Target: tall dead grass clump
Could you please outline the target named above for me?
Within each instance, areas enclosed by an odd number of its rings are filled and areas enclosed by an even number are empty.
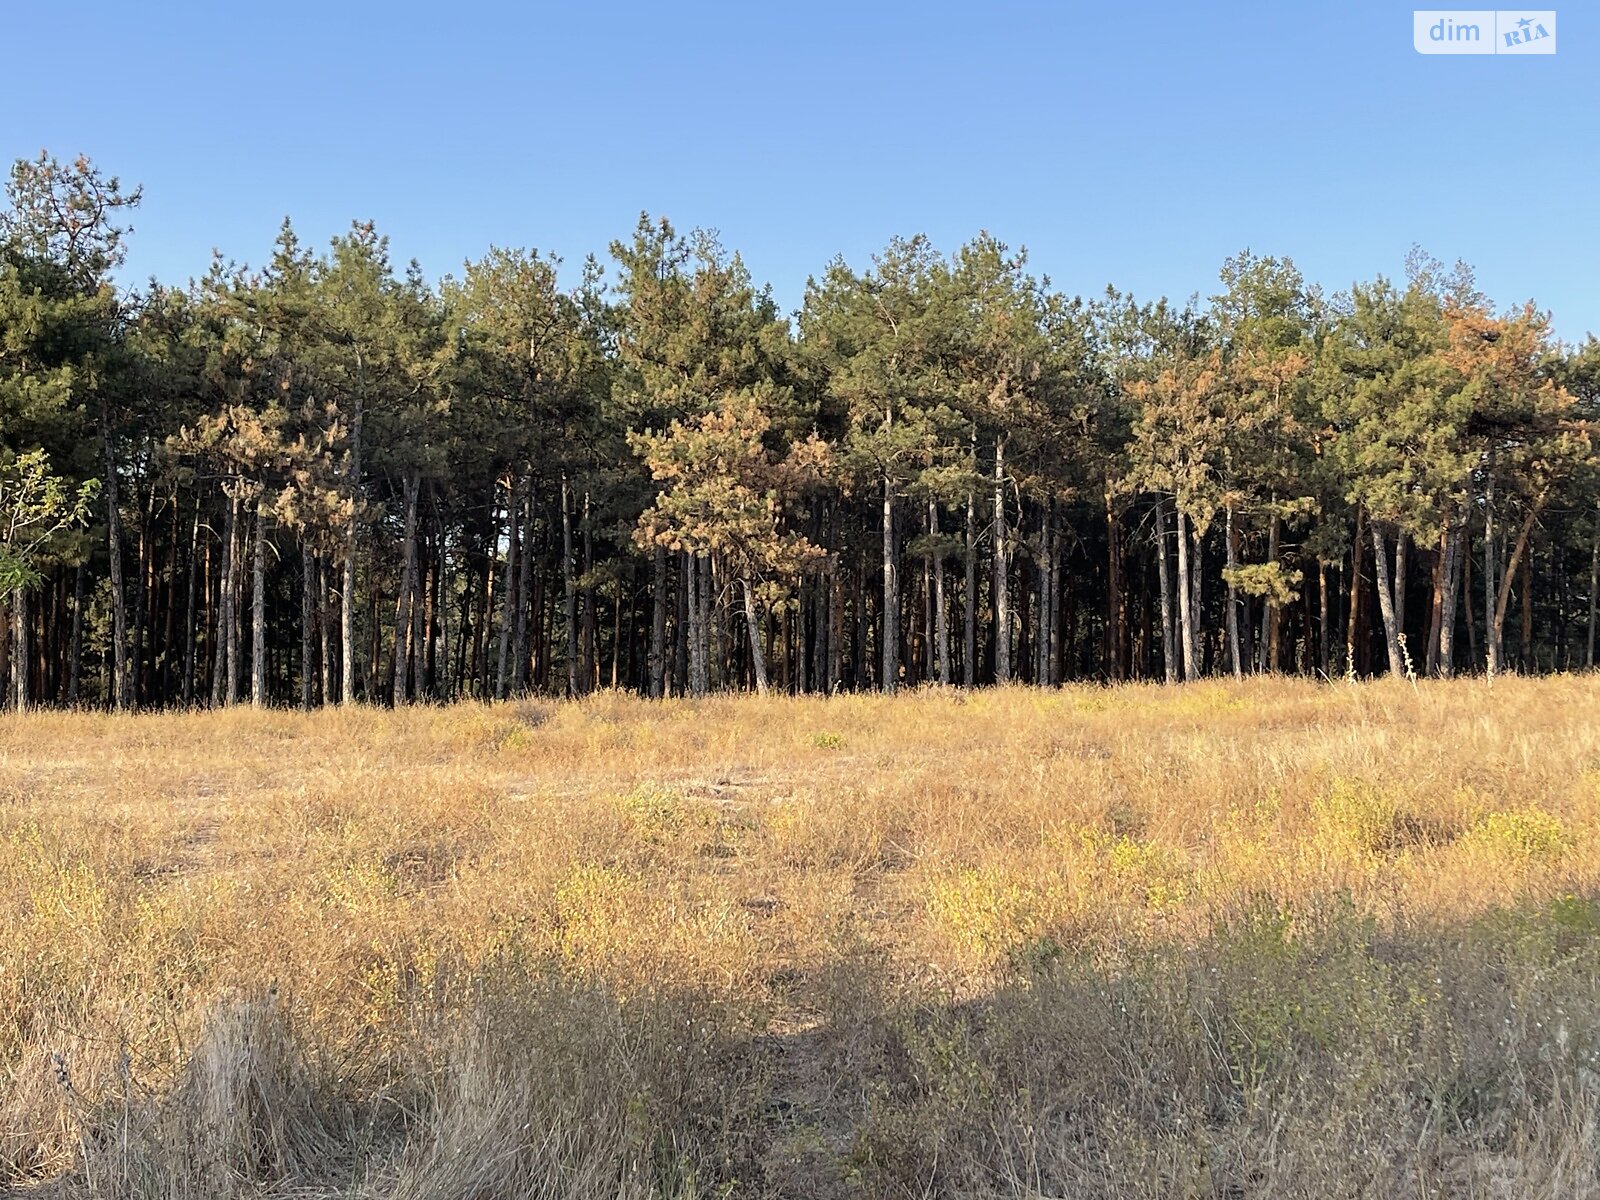
[[[256,1195],[263,1188],[326,1180],[352,1152],[352,1114],[335,1078],[308,1051],[274,989],[223,998],[213,1004],[198,1042],[184,1059],[177,1077],[161,1086],[135,1081],[126,1055],[118,1062],[119,1090],[80,1112],[84,1182],[96,1193],[140,1198]]]
[[[453,1200],[510,1196],[685,1200],[714,1193],[714,1183],[748,1173],[753,1129],[747,1117],[760,1107],[761,1077],[720,1014],[691,997],[662,994],[620,1001],[604,991],[553,977],[525,981],[514,991],[484,996],[445,1036],[442,1052],[413,1108],[415,1115],[391,1170],[373,1178],[375,1193],[400,1200]]]

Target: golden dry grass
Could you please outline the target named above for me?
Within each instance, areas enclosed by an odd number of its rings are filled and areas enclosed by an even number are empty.
[[[0,722],[0,1184],[112,1195],[607,1196],[1582,1196],[1600,1194],[1600,681],[1589,678],[1350,687],[1281,680],[1189,686],[650,703],[627,697],[443,709],[134,716],[37,713]]]

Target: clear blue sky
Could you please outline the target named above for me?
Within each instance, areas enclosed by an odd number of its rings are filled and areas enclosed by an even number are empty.
[[[1241,248],[1289,256],[1332,290],[1382,271],[1397,276],[1413,241],[1447,261],[1465,257],[1498,305],[1536,298],[1567,339],[1600,329],[1600,170],[1596,161],[1600,27],[1592,0],[1560,9],[1556,56],[1420,56],[1412,50],[1410,6],[1355,2],[954,4],[864,0],[799,4],[364,3],[351,0],[139,4],[121,0],[17,0],[5,8],[0,83],[0,156],[83,153],[146,190],[128,273],[178,282],[204,271],[211,249],[258,264],[284,214],[317,244],[361,216],[389,233],[397,260],[415,257],[435,276],[493,244],[537,246],[576,261],[629,231],[640,209],[720,231],[787,308],[798,304],[806,277],[838,252],[859,263],[894,234],[924,231],[949,250],[982,227],[1031,250],[1034,265],[1067,291],[1096,292],[1110,281],[1144,296],[1209,294],[1222,258]]]

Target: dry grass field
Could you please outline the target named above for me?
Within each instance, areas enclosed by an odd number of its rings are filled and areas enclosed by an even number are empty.
[[[166,1197],[285,1195],[487,1200],[503,1197],[1581,1197],[1600,1193],[1600,679],[1348,686],[1282,680],[1188,686],[650,703],[631,698],[399,711],[111,716],[40,713],[0,720],[0,1193]]]

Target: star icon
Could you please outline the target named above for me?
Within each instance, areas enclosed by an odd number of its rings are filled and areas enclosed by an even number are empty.
[[[1531,19],[1525,17],[1520,19],[1518,23],[1519,27],[1525,29],[1532,23]]]

